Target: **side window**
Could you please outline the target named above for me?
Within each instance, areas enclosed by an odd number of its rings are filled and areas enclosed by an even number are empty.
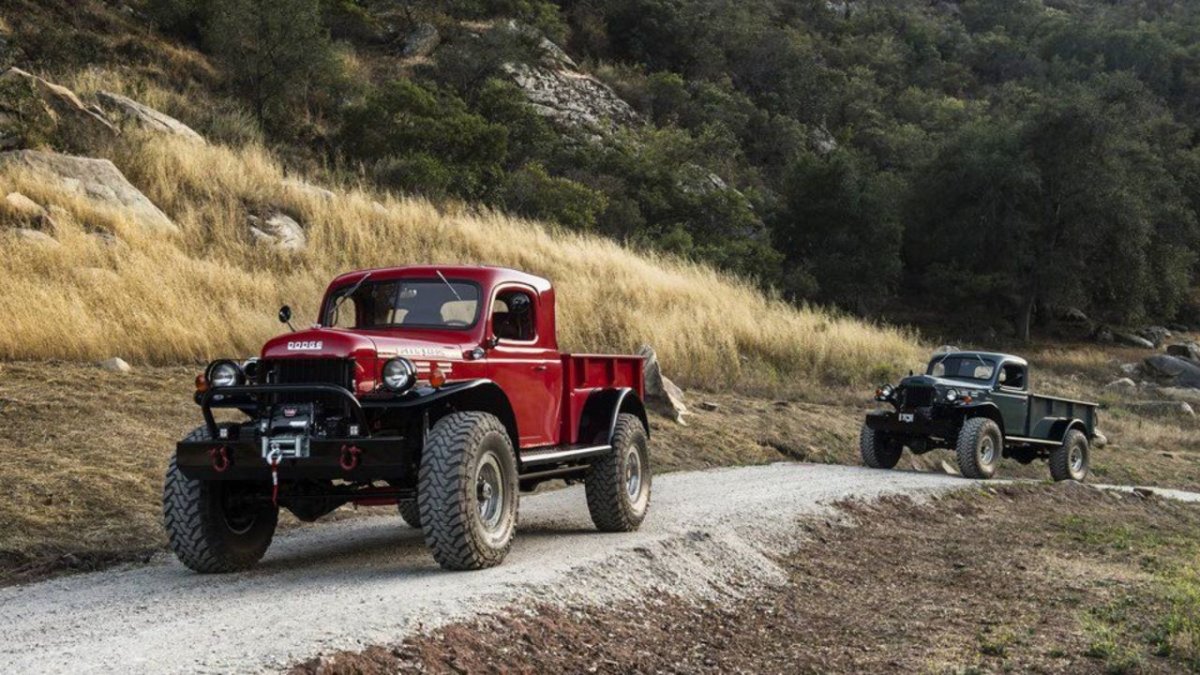
[[[1006,364],[1002,370],[999,379],[999,383],[1005,387],[1017,389],[1024,389],[1026,385],[1025,378],[1025,368],[1016,364]]]
[[[532,296],[527,292],[520,290],[505,290],[498,294],[494,304],[492,318],[494,335],[499,339],[517,341],[531,341],[536,339],[534,302]]]

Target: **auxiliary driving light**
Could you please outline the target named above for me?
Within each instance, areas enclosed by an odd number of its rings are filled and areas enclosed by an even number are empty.
[[[401,393],[411,388],[416,382],[417,371],[415,365],[407,359],[402,357],[395,357],[384,364],[382,375],[383,384],[386,388],[394,392]]]

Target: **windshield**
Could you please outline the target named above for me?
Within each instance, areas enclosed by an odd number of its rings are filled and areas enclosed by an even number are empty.
[[[362,283],[357,289],[353,283],[338,289],[332,294],[324,312],[322,324],[327,327],[366,329],[403,328],[464,329],[472,327],[478,319],[480,288],[472,282],[435,279],[395,279]]]
[[[927,374],[936,377],[940,377],[987,382],[991,380],[995,370],[995,364],[992,360],[971,355],[966,356],[951,356],[931,362]]]

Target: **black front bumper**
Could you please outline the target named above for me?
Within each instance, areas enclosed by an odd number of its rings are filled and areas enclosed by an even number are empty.
[[[866,425],[874,431],[898,438],[924,439],[931,438],[949,440],[957,437],[959,420],[953,417],[943,417],[936,415],[935,409],[919,409],[910,411],[877,411],[867,414]]]
[[[415,480],[415,460],[402,437],[343,438],[342,439],[309,437],[308,442],[309,456],[301,458],[285,458],[280,461],[278,471],[280,480],[325,479],[341,479],[349,481],[386,479],[396,481]],[[195,480],[271,480],[271,467],[263,456],[262,443],[258,437],[233,440],[182,441],[176,445],[176,463],[184,477]]]

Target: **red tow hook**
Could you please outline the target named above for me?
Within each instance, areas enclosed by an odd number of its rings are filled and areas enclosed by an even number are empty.
[[[228,448],[224,446],[210,450],[210,454],[213,470],[219,473],[224,473],[231,465]]]
[[[357,468],[360,462],[361,449],[355,446],[344,445],[341,450],[339,463],[342,469],[347,472],[352,471]]]

